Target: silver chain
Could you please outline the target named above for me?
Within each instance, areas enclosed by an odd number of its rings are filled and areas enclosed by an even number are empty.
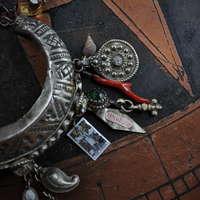
[[[40,167],[35,168],[37,167],[35,167],[33,170],[34,172],[36,181],[38,182],[41,189],[44,195],[50,200],[54,200],[56,199],[52,196],[53,195],[49,193],[46,189],[42,183],[40,176]]]

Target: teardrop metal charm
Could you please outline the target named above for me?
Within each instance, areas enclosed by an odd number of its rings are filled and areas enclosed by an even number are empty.
[[[107,42],[96,52],[94,56],[90,58],[90,62],[91,66],[98,74],[107,79],[115,81],[120,81],[122,82],[128,80],[133,77],[136,72],[137,72],[139,65],[139,59],[137,54],[134,48],[127,42],[123,40],[114,39]]]
[[[42,168],[40,171],[40,175],[42,183],[46,189],[47,189],[52,192],[57,193],[63,193],[68,192],[72,190],[78,186],[80,181],[79,177],[77,175],[67,176],[64,172],[57,168],[53,167],[48,167],[50,168]]]
[[[30,189],[25,189],[23,192],[22,196],[22,200],[39,200],[38,194],[37,193],[34,188],[30,187],[28,188]]]
[[[140,133],[144,134],[147,132],[141,128],[137,123],[126,114],[121,112],[117,109],[105,108],[94,111],[96,110],[91,110],[100,118],[113,129],[119,130],[132,132],[136,133]]]

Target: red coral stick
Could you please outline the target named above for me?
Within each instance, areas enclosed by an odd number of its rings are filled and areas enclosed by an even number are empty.
[[[140,97],[133,93],[130,88],[131,88],[132,84],[130,83],[126,83],[117,81],[113,81],[99,77],[98,75],[94,75],[93,78],[96,81],[102,84],[117,88],[121,89],[123,92],[132,98],[136,101],[140,103],[144,103],[149,104],[152,102],[150,100]]]

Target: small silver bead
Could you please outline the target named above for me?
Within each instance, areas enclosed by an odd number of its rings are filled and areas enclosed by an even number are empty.
[[[109,54],[111,51],[108,47],[106,50],[105,48],[105,53]]]
[[[128,65],[128,66],[132,67],[130,66],[133,66],[133,62],[129,62]]]
[[[114,49],[114,52],[117,48],[116,45],[112,45],[111,47],[113,51]]]
[[[127,74],[131,72],[131,69],[130,68],[126,68],[125,71]]]
[[[110,68],[106,68],[105,71],[108,75],[111,71]]]
[[[129,51],[126,47],[124,50],[124,53],[128,53]]]
[[[112,77],[116,77],[117,75],[117,73],[116,72],[112,72],[111,76],[112,74]]]
[[[100,57],[104,60],[108,59],[106,58],[108,57],[104,54]]]
[[[131,54],[130,55],[129,53],[128,58],[130,61],[133,57],[133,55]]]

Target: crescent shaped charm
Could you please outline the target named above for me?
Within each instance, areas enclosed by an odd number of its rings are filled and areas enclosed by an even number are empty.
[[[16,122],[7,126],[0,128],[0,169],[3,169],[11,167],[12,163],[17,161],[22,158],[26,158],[31,159],[41,154],[54,143],[58,140],[60,136],[69,126],[73,119],[76,109],[76,105],[79,99],[81,92],[81,84],[80,77],[75,75],[70,55],[64,43],[52,29],[38,20],[30,18],[21,15],[16,18],[15,29],[16,33],[23,36],[29,36],[37,43],[43,52],[48,64],[46,81],[44,87],[40,96],[29,112],[19,120]]]
[[[41,169],[40,173],[41,181],[45,188],[54,193],[63,193],[68,192],[72,190],[78,186],[80,181],[79,177],[76,175],[68,176],[61,170],[57,168],[53,167],[48,167],[50,168],[45,168]]]

